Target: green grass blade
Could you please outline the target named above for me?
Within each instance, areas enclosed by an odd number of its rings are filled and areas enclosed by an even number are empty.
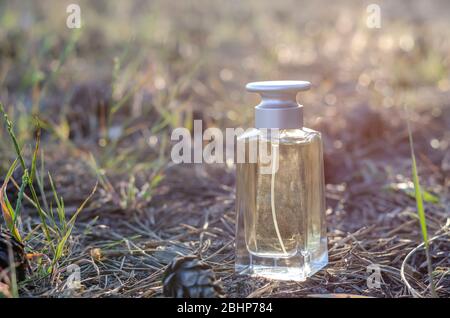
[[[48,176],[50,184],[54,198],[55,202],[57,205],[57,212],[60,225],[60,227],[64,232],[66,229],[66,219],[64,205],[62,197],[61,200],[58,195],[52,178],[50,173],[48,173]]]
[[[6,188],[10,179],[16,168],[18,164],[18,158],[13,163],[9,169],[7,173],[3,184],[0,188],[0,206],[2,211],[3,217],[8,228],[12,234],[18,241],[22,242],[22,240],[19,232],[15,222],[16,218],[15,212],[12,207],[7,197],[6,192]]]
[[[14,222],[16,225],[17,219],[20,214],[22,203],[24,196],[25,189],[28,183],[28,175],[25,171],[25,173],[22,177],[22,182],[19,191],[16,204],[14,219]]]
[[[76,220],[78,216],[84,208],[85,206],[95,193],[97,189],[98,183],[95,184],[94,188],[90,194],[80,206],[71,218],[68,224],[68,227],[66,232],[57,246],[54,259],[53,260],[53,264],[57,264],[55,263],[62,257],[64,250],[64,248],[70,236],[75,225]]]
[[[428,248],[428,235],[427,230],[426,219],[423,204],[423,199],[419,180],[417,170],[416,160],[414,154],[412,154],[412,171],[414,187],[414,191],[417,209],[420,224],[423,238],[426,247]]]
[[[30,175],[31,183],[33,183],[33,182],[36,177],[36,173],[37,159],[40,146],[41,128],[40,130],[39,122],[37,121],[35,121],[37,126],[37,129],[35,141],[36,141],[33,156]]]
[[[13,130],[13,125],[8,116],[4,108],[2,103],[0,103],[0,111],[3,115],[7,130],[12,140],[15,150],[18,155],[20,161],[21,167],[22,165],[23,170],[26,170],[26,165],[22,155],[21,156],[21,151],[16,137]]]
[[[423,200],[421,188],[419,180],[415,155],[414,148],[413,138],[410,125],[409,116],[407,116],[407,127],[408,131],[411,154],[412,164],[412,174],[414,186],[415,193],[415,197],[417,209],[421,230],[425,248],[429,278],[430,280],[431,293],[433,297],[437,297],[435,286],[433,278],[433,272],[432,267],[431,258],[429,254],[429,245],[425,212],[423,204]]]
[[[46,221],[46,214],[42,209],[31,179],[29,177],[28,181],[28,185],[32,195],[32,198],[35,204],[41,221],[44,234],[50,246],[53,248],[53,245],[49,230]],[[22,167],[24,172],[27,170],[26,164],[21,152],[17,139],[14,132],[13,125],[8,116],[4,108],[2,103],[0,103],[0,111],[4,118],[8,133],[14,145],[20,163]]]

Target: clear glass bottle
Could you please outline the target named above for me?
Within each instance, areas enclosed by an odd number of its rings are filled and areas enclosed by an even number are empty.
[[[244,160],[237,163],[236,216],[236,269],[237,273],[256,275],[274,279],[302,281],[324,267],[328,262],[325,213],[324,178],[321,133],[303,127],[302,106],[296,103],[296,92],[309,89],[311,83],[300,81],[253,82],[247,85],[247,90],[260,93],[263,101],[256,108],[255,129],[250,130],[238,137],[238,142],[242,144],[241,151],[245,151]],[[265,159],[261,154],[263,150],[268,153]],[[257,148],[258,155],[251,154]]]

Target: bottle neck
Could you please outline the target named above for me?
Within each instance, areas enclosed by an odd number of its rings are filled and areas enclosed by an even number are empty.
[[[303,129],[303,106],[299,105],[296,103],[287,105],[285,104],[276,106],[282,101],[276,99],[276,104],[272,103],[268,104],[267,102],[263,104],[263,102],[259,105],[255,107],[255,128],[266,128],[289,129]]]

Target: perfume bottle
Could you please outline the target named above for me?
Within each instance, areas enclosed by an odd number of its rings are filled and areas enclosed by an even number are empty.
[[[303,107],[297,103],[296,97],[298,92],[308,90],[311,83],[303,81],[268,81],[249,83],[246,87],[248,91],[259,93],[263,99],[255,109],[255,128],[246,131],[238,137],[236,205],[236,259],[235,268],[238,273],[283,280],[303,281],[328,264],[326,228],[322,139],[319,132],[303,127]]]

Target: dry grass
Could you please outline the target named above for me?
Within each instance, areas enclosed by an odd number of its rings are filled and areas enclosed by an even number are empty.
[[[365,8],[343,0],[324,9],[322,3],[308,2],[300,8],[293,1],[218,2],[213,1],[165,2],[117,1],[114,6],[108,1],[81,2],[84,26],[79,34],[64,28],[65,2],[44,1],[34,4],[5,1],[0,6],[0,96],[15,124],[16,133],[26,158],[31,158],[33,134],[32,113],[38,114],[43,133],[38,173],[43,179],[44,190],[39,193],[44,208],[56,205],[47,177],[49,170],[69,216],[73,214],[99,181],[99,188],[79,217],[62,256],[49,274],[45,271],[52,255],[49,250],[32,260],[33,275],[19,287],[23,297],[161,297],[161,275],[168,262],[177,254],[197,254],[210,264],[222,281],[229,297],[304,297],[311,295],[347,294],[378,297],[430,296],[425,253],[419,246],[422,240],[411,184],[408,136],[402,105],[410,106],[417,161],[423,187],[429,236],[434,239],[430,245],[437,295],[449,298],[450,134],[448,17],[439,5],[422,8],[420,2],[383,2],[383,27],[374,31],[364,25]],[[241,277],[234,274],[234,168],[226,165],[173,165],[170,161],[170,132],[173,127],[192,125],[192,119],[203,119],[209,126],[232,127],[250,124],[256,100],[242,92],[247,81],[269,79],[295,78],[306,79],[314,83],[314,90],[304,95],[308,125],[323,132],[325,140],[327,192],[327,214],[330,260],[328,267],[304,283],[278,282]],[[30,252],[41,253],[45,242],[36,209],[25,199],[20,227]],[[0,130],[0,177],[4,176],[15,156],[5,130]],[[382,282],[381,289],[367,288],[367,266],[371,264],[381,265]],[[82,285],[79,289],[69,289],[66,284],[73,264],[80,266]]]

